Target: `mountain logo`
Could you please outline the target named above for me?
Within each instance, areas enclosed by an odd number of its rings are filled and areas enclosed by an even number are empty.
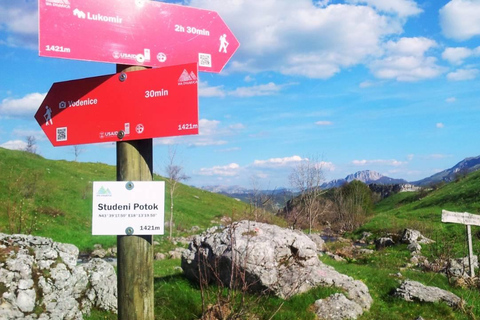
[[[76,16],[81,19],[85,19],[86,18],[86,14],[82,11],[77,8],[77,10],[76,8],[73,12],[74,16]]]
[[[73,10],[73,15],[79,18],[80,19],[84,19],[102,22],[105,22],[118,24],[122,24],[123,18],[122,18],[118,16],[112,17],[114,16],[105,16],[101,14],[94,14],[89,12],[85,13],[77,8]]]
[[[109,189],[102,186],[97,192],[96,195],[102,197],[111,197],[112,195],[111,191]]]
[[[198,79],[194,72],[193,71],[189,73],[185,68],[178,80],[178,85],[185,85],[196,84]]]

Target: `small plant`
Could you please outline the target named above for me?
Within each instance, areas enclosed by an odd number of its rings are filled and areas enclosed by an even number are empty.
[[[61,210],[55,208],[49,207],[42,207],[37,210],[38,213],[42,214],[55,218],[62,216],[65,216],[65,212],[64,212]]]
[[[248,242],[246,246],[241,249],[236,247],[235,231],[234,227],[229,229],[230,248],[226,250],[231,253],[231,257],[227,259],[221,257],[215,258],[208,254],[208,249],[199,246],[197,253],[198,255],[198,278],[202,303],[202,315],[201,320],[265,319],[263,317],[258,317],[255,313],[262,304],[272,298],[269,289],[263,286],[258,279],[247,271],[247,266],[248,256],[251,249]],[[292,252],[292,256],[280,263],[286,270],[292,262],[293,263],[298,262],[299,258],[291,247]],[[276,313],[280,311],[284,303],[284,300],[273,312],[267,319],[272,319]],[[298,288],[294,287],[286,295],[285,299],[290,298]],[[256,235],[258,230],[254,229],[243,234]],[[298,282],[298,287],[302,284]],[[262,313],[267,312],[263,309]]]

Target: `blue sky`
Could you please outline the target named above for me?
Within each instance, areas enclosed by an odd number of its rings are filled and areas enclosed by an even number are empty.
[[[294,0],[189,0],[181,4],[218,11],[242,45],[220,74],[201,73],[199,77],[199,136],[154,139],[154,170],[161,175],[168,160],[168,149],[176,147],[177,163],[182,165],[190,180],[186,183],[197,186],[226,185],[270,189],[289,186],[288,176],[299,162],[315,159],[321,162],[326,180],[343,177],[360,170],[374,170],[390,177],[415,181],[452,166],[466,157],[479,155],[480,85],[480,0],[424,1],[402,0]],[[51,85],[56,82],[114,73],[116,65],[100,63],[38,57],[37,0],[0,0],[0,62],[3,70],[0,85],[0,148],[24,149],[27,136],[35,136],[39,154],[49,159],[74,160],[73,147],[52,147],[33,117]],[[115,144],[92,144],[83,146],[78,161],[115,164]]]

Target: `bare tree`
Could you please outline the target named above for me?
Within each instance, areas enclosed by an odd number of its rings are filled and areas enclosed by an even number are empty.
[[[26,137],[26,142],[27,144],[24,150],[25,151],[30,153],[35,154],[37,153],[37,149],[36,140],[35,136],[31,135]]]
[[[342,231],[349,231],[353,230],[362,224],[373,207],[373,203],[372,192],[368,186],[362,182],[357,180],[354,180],[335,190],[333,199],[335,203],[337,211],[337,225],[338,223]]]
[[[73,148],[73,153],[75,158],[74,161],[76,162],[78,161],[78,157],[79,157],[81,153],[85,152],[85,149],[81,147],[78,145],[74,145]]]
[[[321,191],[320,185],[324,180],[322,165],[315,156],[313,158],[300,161],[290,174],[289,178],[291,186],[299,192],[300,204],[300,214],[307,216],[309,227],[309,234],[312,230],[313,224],[319,213],[318,206],[318,198]]]
[[[172,239],[173,222],[174,206],[174,196],[179,182],[188,180],[190,178],[184,174],[182,166],[176,163],[177,159],[176,160],[177,152],[176,147],[171,147],[168,151],[168,162],[166,166],[165,165],[165,170],[170,188],[170,208],[169,231],[169,239]]]

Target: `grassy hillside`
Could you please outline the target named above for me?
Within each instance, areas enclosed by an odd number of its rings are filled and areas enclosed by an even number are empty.
[[[442,209],[458,212],[467,212],[480,215],[480,170],[457,180],[441,186],[434,190],[430,189],[417,192],[405,192],[396,194],[383,200],[376,206],[374,216],[355,233],[359,234],[364,231],[372,232],[378,235],[394,232],[399,232],[405,228],[411,228],[419,230],[426,236],[444,243],[452,242],[451,245],[455,245],[457,251],[465,251],[465,226],[460,224],[441,223],[441,215]],[[472,226],[472,232],[476,238],[473,242],[475,253],[480,252],[480,227]]]
[[[39,156],[24,152],[0,149],[0,216],[0,232],[22,232],[49,237],[57,241],[76,244],[82,250],[89,250],[97,243],[113,247],[117,237],[91,235],[92,181],[116,181],[115,167],[99,163],[83,163],[47,160]],[[368,255],[349,256],[343,261],[336,261],[325,255],[321,259],[339,271],[363,282],[368,286],[374,301],[371,309],[358,319],[364,320],[379,319],[411,320],[421,316],[425,319],[473,320],[480,312],[480,292],[477,287],[454,285],[442,274],[425,271],[419,267],[407,267],[411,258],[405,244],[384,249]],[[465,226],[441,223],[441,209],[480,213],[480,171],[432,191],[400,193],[388,198],[377,204],[375,212],[354,235],[360,235],[364,230],[380,235],[400,231],[405,228],[415,228],[438,242],[434,244],[422,246],[422,253],[431,260],[439,255],[457,257],[465,256]],[[171,319],[194,320],[201,316],[202,299],[211,304],[218,303],[218,294],[223,291],[213,286],[202,293],[199,287],[188,282],[183,276],[178,258],[155,261],[155,319]],[[175,235],[185,235],[195,225],[204,229],[228,216],[253,218],[246,204],[224,196],[180,185],[175,202]],[[265,296],[258,297],[237,293],[234,305],[255,314],[258,319],[286,320],[295,319],[316,319],[310,308],[315,300],[330,295],[336,289],[328,288],[318,288],[309,292],[286,301],[277,298]],[[442,303],[431,304],[427,303],[407,302],[392,297],[390,293],[404,279],[410,279],[449,290],[465,300],[466,306],[460,310],[455,310]],[[88,320],[117,319],[116,315],[95,310]],[[341,252],[346,243],[335,242],[328,244],[331,252]],[[174,245],[162,240],[167,236],[157,236],[161,248]],[[480,252],[480,240],[474,238],[474,253]],[[166,212],[171,204],[166,197]],[[473,232],[477,233],[480,227],[472,227]],[[160,176],[155,176],[154,180],[162,180]]]
[[[0,188],[4,191],[0,193],[0,232],[13,233],[28,233],[52,238],[56,241],[76,244],[81,250],[92,249],[94,244],[99,243],[105,246],[114,246],[117,237],[107,236],[91,236],[92,207],[92,181],[116,181],[116,168],[102,163],[86,163],[49,160],[33,154],[21,151],[13,151],[0,148]],[[193,226],[199,226],[202,230],[212,225],[212,220],[219,221],[222,216],[243,215],[247,209],[247,205],[231,198],[201,190],[184,185],[180,185],[176,191],[174,220],[175,226],[173,235],[179,235],[185,233]],[[170,201],[166,195],[165,204],[165,214],[169,215]],[[153,180],[162,180],[163,178],[156,175]],[[166,190],[169,195],[167,182]]]

